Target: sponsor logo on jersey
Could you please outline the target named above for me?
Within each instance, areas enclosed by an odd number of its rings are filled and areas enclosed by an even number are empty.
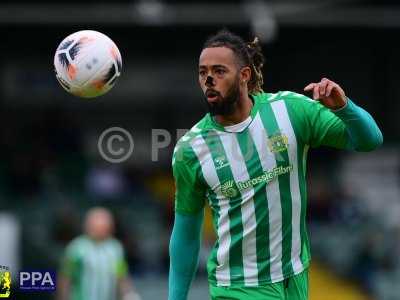
[[[268,142],[268,147],[271,152],[274,153],[282,152],[287,150],[288,142],[288,138],[286,135],[282,134],[277,134],[269,137]]]
[[[229,180],[221,185],[221,192],[225,197],[232,198],[237,196],[239,192],[234,181],[233,180]]]
[[[224,196],[229,198],[236,197],[240,192],[249,188],[252,188],[258,184],[263,183],[267,184],[277,177],[277,176],[291,172],[293,169],[293,165],[291,164],[285,167],[283,166],[276,167],[271,170],[265,172],[261,175],[254,178],[250,178],[249,180],[244,181],[236,182],[232,180],[228,180],[221,185],[221,192]]]
[[[9,298],[11,291],[11,274],[9,270],[9,267],[5,266],[0,266],[0,298]]]

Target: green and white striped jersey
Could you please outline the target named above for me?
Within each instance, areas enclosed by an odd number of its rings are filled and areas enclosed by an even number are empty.
[[[118,279],[127,275],[127,265],[124,258],[123,248],[118,240],[110,239],[99,242],[94,241],[85,236],[80,236],[72,241],[67,247],[61,268],[61,274],[70,279],[70,300],[116,300],[118,291]]]
[[[305,180],[307,151],[310,147],[316,147],[322,144],[339,148],[347,148],[348,140],[344,123],[331,111],[318,102],[296,93],[284,91],[274,94],[263,93],[253,96],[254,105],[251,111],[251,122],[239,132],[230,132],[219,124],[208,114],[177,142],[172,160],[173,170],[176,185],[175,210],[182,214],[196,214],[204,207],[206,199],[211,209],[217,240],[209,258],[207,266],[210,283],[219,286],[257,286],[280,281],[307,268],[310,260],[310,250],[305,221],[306,211],[306,184]]]

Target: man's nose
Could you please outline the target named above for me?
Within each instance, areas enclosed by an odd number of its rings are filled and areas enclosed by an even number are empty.
[[[207,87],[214,86],[214,81],[213,77],[209,76],[208,75],[205,83],[205,84]]]

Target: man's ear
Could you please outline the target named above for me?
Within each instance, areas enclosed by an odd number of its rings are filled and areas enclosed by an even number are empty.
[[[240,81],[242,82],[246,82],[246,83],[250,81],[251,77],[251,71],[250,67],[246,66],[242,68],[241,67],[240,74]]]

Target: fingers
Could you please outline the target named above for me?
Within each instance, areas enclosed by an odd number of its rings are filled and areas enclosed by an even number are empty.
[[[316,84],[313,89],[313,99],[315,100],[320,99],[320,95],[319,90],[320,87],[319,84]]]
[[[315,84],[316,83],[311,83],[305,87],[304,90],[305,91],[309,91],[313,89]]]
[[[322,78],[320,82],[316,83],[311,83],[304,88],[304,91],[312,91],[313,93],[313,99],[315,100],[326,97],[328,98],[332,91],[336,86],[336,84],[332,81],[326,78]]]
[[[336,86],[337,85],[332,82],[331,82],[327,85],[326,89],[325,96],[328,97],[330,96],[332,91]]]
[[[320,95],[323,95],[321,96],[325,95],[326,86],[329,84],[329,80],[325,78],[323,78],[320,83],[319,86],[319,91]]]
[[[305,91],[313,91],[313,99],[315,100],[319,98],[319,84],[317,83],[311,83],[305,87],[304,90]]]
[[[305,91],[313,91],[313,99],[315,100],[319,98],[319,83],[311,83],[305,87],[304,90]]]

